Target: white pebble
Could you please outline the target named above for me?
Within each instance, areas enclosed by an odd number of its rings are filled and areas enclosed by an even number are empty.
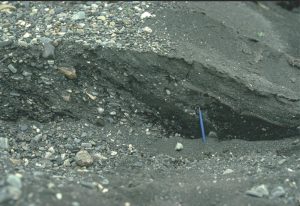
[[[105,187],[102,191],[102,193],[107,193],[108,191],[107,187],[106,189]]]
[[[26,32],[23,36],[23,38],[27,38],[33,35],[29,34],[31,33]]]
[[[60,200],[62,199],[62,194],[61,193],[57,193],[56,196],[57,199]]]
[[[147,18],[152,17],[151,13],[147,12],[144,12],[141,16],[140,18],[143,19]]]
[[[115,113],[117,112],[113,111],[109,113],[111,114],[109,115],[115,116],[117,114]]]
[[[111,151],[111,155],[113,156],[117,155],[117,152],[115,151]]]
[[[46,152],[45,155],[45,159],[49,159],[52,155],[54,153],[48,152]]]
[[[124,206],[131,206],[130,202],[126,202],[125,201]]]
[[[98,107],[97,110],[101,115],[104,111],[104,108],[100,107]]]
[[[254,187],[247,191],[246,192],[247,195],[258,197],[269,196],[269,192],[267,186],[263,184],[262,185]]]
[[[232,173],[235,172],[231,169],[226,169],[223,173],[223,175]]]
[[[55,151],[54,147],[51,147],[47,150],[51,153],[55,153]]]
[[[143,30],[143,32],[150,33],[152,33],[152,29],[149,27],[144,27]]]
[[[178,151],[182,150],[183,148],[183,147],[182,143],[177,142],[176,147],[175,145],[175,150]]]

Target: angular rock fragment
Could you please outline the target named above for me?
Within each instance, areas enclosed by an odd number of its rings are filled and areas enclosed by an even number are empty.
[[[65,75],[65,77],[72,80],[77,78],[77,76],[76,71],[74,67],[58,67],[58,71],[63,74]]]

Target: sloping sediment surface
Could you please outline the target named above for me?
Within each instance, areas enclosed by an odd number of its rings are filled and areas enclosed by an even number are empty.
[[[77,119],[84,117],[88,118],[88,109],[84,109],[84,102],[78,101],[65,104],[56,100],[60,98],[57,94],[60,85],[66,85],[79,87],[87,82],[90,76],[98,80],[94,83],[101,89],[101,82],[110,82],[121,94],[125,92],[152,109],[153,121],[160,121],[171,133],[180,133],[187,137],[196,137],[199,133],[196,109],[199,105],[203,110],[208,131],[217,131],[220,136],[230,138],[263,139],[287,137],[296,133],[296,128],[299,124],[300,114],[299,98],[296,92],[275,84],[256,74],[243,70],[232,70],[225,66],[215,65],[203,62],[186,60],[182,58],[156,54],[152,52],[142,52],[109,48],[85,48],[81,45],[72,44],[67,42],[60,45],[57,50],[55,64],[74,67],[79,75],[75,81],[62,78],[55,68],[50,66],[47,70],[43,68],[37,69],[28,65],[17,65],[21,70],[25,68],[33,74],[31,79],[19,84],[17,78],[6,73],[2,79],[1,115],[1,119],[8,120],[28,116],[36,120],[45,121],[53,120],[57,116],[65,116]],[[41,83],[41,72],[53,77],[53,83]],[[16,50],[20,55],[27,52],[20,48]],[[36,104],[25,99],[35,99]],[[16,96],[13,91],[20,91]],[[27,58],[35,58],[29,54]],[[4,102],[10,102],[9,107]],[[74,108],[79,109],[70,109],[70,104]]]

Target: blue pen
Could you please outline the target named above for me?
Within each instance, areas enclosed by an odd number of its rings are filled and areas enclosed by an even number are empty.
[[[199,108],[199,119],[200,125],[202,136],[202,142],[205,143],[206,143],[206,139],[204,126],[202,113],[200,109],[200,106]]]

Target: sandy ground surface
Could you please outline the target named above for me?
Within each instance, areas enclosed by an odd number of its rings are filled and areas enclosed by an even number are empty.
[[[299,96],[300,76],[300,28],[300,8],[283,7],[272,2],[255,3],[251,2],[119,2],[115,3],[99,2],[5,2],[0,5],[0,178],[0,205],[40,206],[60,205],[69,206],[119,205],[129,206],[142,205],[218,205],[222,206],[257,205],[300,205],[300,144],[298,131],[275,126],[281,120],[275,120],[267,123],[249,119],[247,124],[242,124],[235,110],[216,110],[210,113],[214,103],[210,98],[205,99],[205,92],[197,91],[205,86],[185,88],[182,80],[193,82],[198,75],[189,72],[189,61],[199,61],[202,70],[230,66],[244,69],[229,71],[237,76],[245,74],[252,68],[258,77],[263,77],[274,84],[284,86],[296,102]],[[196,109],[197,101],[203,107],[208,143],[202,144]],[[219,85],[220,91],[233,83],[225,78],[206,80],[207,85]],[[283,101],[281,111],[298,114],[293,103],[288,109]],[[243,90],[235,87],[236,97]],[[200,94],[204,96],[205,102],[201,102]],[[297,125],[293,118],[290,123]],[[281,121],[286,124],[289,118]],[[246,102],[240,99],[241,105]],[[181,144],[182,148],[174,149]]]

